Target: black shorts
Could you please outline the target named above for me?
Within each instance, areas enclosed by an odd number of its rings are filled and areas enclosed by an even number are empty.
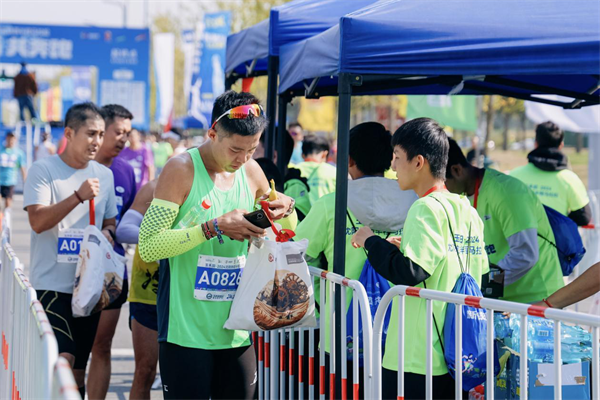
[[[218,350],[207,350],[183,347],[167,342],[159,342],[159,359],[164,399],[211,399],[215,400],[224,399],[232,399],[251,400],[255,398],[258,386],[257,379],[257,362],[253,346]]]
[[[147,304],[136,302],[129,302],[130,314],[130,319],[129,321],[131,329],[131,321],[134,319],[143,326],[154,331],[158,331],[157,309],[156,305]]]
[[[72,295],[48,290],[37,290],[37,296],[43,307],[51,324],[58,343],[59,353],[67,353],[72,354],[75,358],[73,369],[81,369],[85,370],[94,341],[100,318],[101,312],[95,313],[87,317],[74,318],[71,307]]]
[[[114,310],[119,309],[126,303],[128,296],[128,280],[126,277],[123,281],[123,289],[121,293],[117,299],[112,303],[107,306],[104,310]]]
[[[3,198],[13,199],[14,190],[14,186],[0,186],[0,196]]]

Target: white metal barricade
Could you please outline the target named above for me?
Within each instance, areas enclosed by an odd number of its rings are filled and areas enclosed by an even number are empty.
[[[55,366],[53,374],[52,389],[50,399],[79,400],[81,399],[79,391],[73,376],[72,371],[67,360],[62,357],[59,357]]]
[[[74,394],[72,390],[75,385],[73,376],[69,366],[58,365],[58,346],[51,326],[41,304],[37,299],[36,293],[23,271],[20,263],[8,241],[7,235],[3,235],[0,261],[0,320],[2,365],[0,365],[0,399],[9,399],[13,400],[62,398],[67,399],[81,399],[76,387]]]
[[[599,365],[600,317],[574,312],[510,302],[405,286],[395,286],[384,295],[374,319],[373,364],[373,399],[381,399],[382,389],[382,355],[381,342],[384,316],[393,299],[398,295],[398,398],[404,398],[404,335],[405,323],[404,319],[405,297],[410,296],[421,298],[426,302],[427,315],[426,320],[426,399],[431,400],[433,391],[432,360],[433,339],[432,324],[432,300],[456,304],[455,315],[457,329],[455,333],[455,354],[462,354],[462,305],[486,310],[487,324],[487,368],[493,370],[494,358],[494,311],[508,312],[520,315],[520,387],[520,399],[527,400],[527,360],[528,331],[527,325],[528,315],[554,320],[554,370],[557,384],[554,391],[554,400],[562,400],[561,374],[562,368],[560,335],[562,322],[592,326],[592,362],[591,369],[593,399],[599,399]],[[494,400],[494,374],[487,374],[485,400]],[[455,399],[462,399],[462,368],[456,375]]]
[[[370,398],[372,383],[372,354],[371,350],[372,336],[372,320],[366,291],[358,281],[349,279],[333,273],[310,267],[310,274],[319,281],[321,318],[319,320],[319,335],[317,339],[315,328],[282,329],[254,333],[255,341],[258,345],[258,399],[316,399],[335,398],[335,381],[336,375],[335,362],[326,362],[325,343],[329,343],[331,360],[335,360],[335,322],[338,317],[334,312],[335,296],[341,296],[341,304],[346,305],[347,294],[345,288],[351,289],[354,300],[352,304],[353,322],[352,343],[358,344],[359,330],[358,326],[359,310],[363,328],[363,374],[365,398]],[[348,375],[348,363],[342,363],[341,370],[342,392],[340,398],[345,399],[351,398],[358,399],[360,390],[359,357],[354,356],[352,363],[352,393],[347,393]],[[341,314],[342,338],[346,338],[346,312]],[[326,334],[325,317],[325,310],[329,310],[327,315],[331,329]],[[348,359],[348,351],[345,341],[342,346],[344,354],[342,359]],[[359,350],[355,344],[353,351],[356,356]],[[326,393],[326,381],[329,382],[329,393]],[[326,364],[329,364],[329,372],[326,371]],[[319,385],[316,387],[317,378]]]
[[[0,322],[2,357],[2,364],[0,370],[0,399],[11,399],[13,383],[12,365],[11,360],[14,349],[13,333],[14,327],[14,293],[16,282],[14,274],[18,266],[18,260],[9,244],[5,235],[3,235],[0,259]]]

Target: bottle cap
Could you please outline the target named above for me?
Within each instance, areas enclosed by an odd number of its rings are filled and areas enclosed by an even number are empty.
[[[204,199],[201,204],[202,204],[202,207],[207,210],[208,209],[210,208],[212,204],[211,204],[210,200],[206,199]]]

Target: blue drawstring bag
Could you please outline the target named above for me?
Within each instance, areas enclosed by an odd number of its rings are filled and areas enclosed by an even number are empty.
[[[384,295],[390,288],[388,281],[378,274],[367,259],[364,264],[359,281],[365,288],[369,304],[371,315],[375,316],[377,310],[380,302]],[[358,334],[358,346],[353,341],[353,306],[354,298],[350,301],[350,306],[347,312],[346,325],[346,344],[348,351],[348,360],[352,361],[357,353],[359,354],[359,365],[363,367],[363,326],[360,308],[359,309]],[[382,341],[382,349],[385,349],[385,343],[391,312],[391,308],[389,308],[384,319]]]
[[[463,390],[468,391],[485,382],[487,373],[487,351],[486,347],[487,341],[487,323],[485,310],[464,305],[462,309],[462,354],[459,363],[462,373]],[[446,214],[455,252],[459,262],[461,272],[452,291],[454,293],[482,298],[483,294],[476,281],[469,273],[471,249],[471,225],[467,236],[466,267],[463,263],[447,211],[441,201],[434,197],[433,198],[441,204]],[[454,378],[456,374],[457,359],[455,352],[455,333],[456,329],[455,310],[456,306],[452,303],[448,303],[446,311],[443,330],[444,334],[444,343],[442,347],[449,374]],[[494,352],[494,377],[501,371],[498,357],[498,352]],[[438,326],[434,316],[436,331]],[[440,331],[437,332],[441,342]]]
[[[485,310],[464,305],[462,309],[462,359],[459,366],[462,370],[463,390],[467,391],[485,382],[487,370],[486,362],[487,352],[486,348],[487,338],[487,323]],[[454,378],[456,365],[455,345],[455,304],[448,302],[445,318],[444,328],[445,358],[450,375]],[[467,273],[461,273],[452,292],[470,296],[483,297],[482,293],[473,277]],[[497,353],[494,354],[494,377],[500,372],[500,367]]]
[[[575,267],[581,260],[585,254],[586,250],[583,245],[578,229],[577,225],[574,221],[555,210],[544,205],[544,208],[554,235],[555,241],[554,243],[538,233],[538,236],[546,241],[556,248],[561,266],[563,276],[569,276]]]

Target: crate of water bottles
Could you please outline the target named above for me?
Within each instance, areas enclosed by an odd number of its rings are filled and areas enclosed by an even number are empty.
[[[533,400],[550,399],[554,397],[554,387],[557,383],[554,363],[554,321],[531,316],[528,320],[528,343],[527,347],[528,369],[528,399]],[[590,400],[590,369],[592,354],[592,336],[588,331],[580,327],[561,324],[561,356],[563,365],[561,369],[562,393],[562,399]],[[520,380],[520,335],[521,327],[519,315],[505,315],[496,312],[494,320],[496,339],[499,343],[499,355],[501,367],[501,372],[496,378],[495,399],[505,400],[519,399],[521,389]]]

